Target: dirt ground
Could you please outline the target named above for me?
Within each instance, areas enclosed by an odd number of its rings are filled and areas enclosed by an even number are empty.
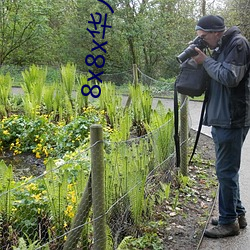
[[[214,206],[217,189],[217,182],[214,165],[215,156],[214,151],[214,145],[212,139],[205,135],[201,134],[197,148],[197,153],[194,158],[194,162],[190,165],[188,175],[191,181],[191,182],[187,184],[185,188],[179,189],[179,201],[176,209],[173,209],[172,204],[165,204],[165,206],[161,207],[167,215],[168,226],[160,232],[163,236],[164,250],[192,250],[199,249],[204,231],[211,212]],[[191,131],[191,141],[190,146],[192,149],[195,132]],[[174,193],[172,199],[176,199]]]

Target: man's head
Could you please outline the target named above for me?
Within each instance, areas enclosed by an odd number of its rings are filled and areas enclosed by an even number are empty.
[[[224,19],[222,17],[215,15],[206,15],[208,16],[203,16],[203,17],[199,19],[195,28],[197,35],[202,38],[206,41],[209,47],[209,48],[213,49],[217,47],[220,40],[224,33],[225,29]]]

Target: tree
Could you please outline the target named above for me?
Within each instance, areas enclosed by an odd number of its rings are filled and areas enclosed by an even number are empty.
[[[6,61],[11,58],[13,63],[13,58],[17,59],[16,63],[20,63],[17,57],[13,56],[21,48],[27,43],[31,41],[35,41],[39,37],[40,37],[44,30],[44,26],[43,25],[46,19],[46,8],[43,1],[36,0],[31,1],[27,0],[9,0],[5,1],[1,1],[0,4],[0,34],[1,32],[0,41],[1,46],[0,51],[0,66]],[[41,39],[38,39],[37,43],[32,43],[33,47],[29,47],[26,51],[27,54],[31,53],[42,46]]]

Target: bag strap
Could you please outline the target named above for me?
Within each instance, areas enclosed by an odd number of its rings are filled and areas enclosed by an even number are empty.
[[[192,153],[190,157],[189,164],[191,164],[193,156],[194,156],[198,143],[202,127],[203,119],[205,111],[207,100],[207,91],[206,89],[205,94],[204,101],[203,101],[200,117],[198,129],[196,135],[196,137]]]
[[[176,167],[180,168],[180,147],[179,132],[179,128],[178,130],[179,125],[179,121],[178,104],[178,95],[176,85],[176,84],[177,79],[174,84],[174,122],[175,132],[174,137],[176,153]]]

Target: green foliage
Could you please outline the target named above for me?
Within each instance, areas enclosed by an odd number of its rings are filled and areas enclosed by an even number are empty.
[[[106,181],[105,187],[107,207],[110,207],[113,203],[126,194],[128,195],[128,199],[125,199],[127,202],[126,206],[129,206],[133,216],[136,225],[138,225],[142,218],[142,213],[145,208],[144,203],[144,192],[147,174],[148,174],[148,166],[151,159],[150,147],[146,139],[142,139],[138,142],[132,141],[129,147],[123,142],[119,143],[111,143],[111,150],[112,154],[107,154],[106,156],[107,162],[105,170],[106,171],[105,175]]]
[[[125,237],[118,247],[117,250],[127,250],[148,249],[159,250],[163,250],[163,243],[162,241],[156,233],[146,233],[141,237],[137,238],[133,238],[132,236]]]
[[[42,218],[48,218],[48,214],[49,208],[48,203],[48,199],[45,188],[41,180],[36,181],[32,181],[32,176],[27,178],[23,177],[20,181],[16,183],[16,189],[11,192],[14,195],[15,199],[13,203],[13,211],[14,211],[12,216],[14,221],[13,225],[16,230],[19,230],[19,228],[22,228],[22,232],[20,233],[24,238],[27,234],[32,241],[36,239],[38,233],[37,226]]]
[[[52,214],[53,218],[56,223],[56,225],[57,229],[62,228],[63,228],[64,216],[64,211],[66,210],[67,202],[67,197],[68,187],[67,183],[68,181],[68,177],[65,172],[55,171],[56,167],[55,162],[51,159],[50,158],[46,165],[46,173],[47,171],[46,177],[44,180],[44,182],[48,195],[50,210]]]
[[[168,200],[170,195],[171,189],[171,183],[164,183],[160,182],[160,187],[161,187],[158,192],[157,194],[159,195],[159,199],[160,201],[158,202],[162,203],[164,200]]]
[[[34,241],[34,242],[28,237],[30,236],[25,235],[27,239],[27,243],[23,237],[20,237],[18,241],[18,246],[13,246],[13,250],[34,250],[39,248],[40,246],[40,245],[39,241]],[[43,247],[44,250],[49,250],[49,248],[47,247]]]
[[[76,66],[73,64],[67,63],[67,65],[66,66],[62,66],[61,69],[62,85],[65,90],[67,95],[70,101],[72,97],[72,92],[74,88],[76,79]]]
[[[102,92],[101,96],[99,98],[100,109],[105,111],[107,112],[108,120],[108,124],[109,122],[111,128],[117,127],[121,124],[120,120],[123,116],[121,102],[121,96],[117,95],[115,85],[110,82],[104,82],[104,83],[100,85]],[[112,96],[112,102],[110,98],[110,97]]]
[[[151,136],[154,152],[155,157],[156,159],[159,163],[165,160],[170,154],[173,150],[174,145],[173,138],[172,138],[174,126],[173,117],[173,112],[169,111],[167,112],[163,104],[159,101],[155,110],[153,112],[152,110],[151,119],[151,123],[146,123],[145,125],[146,129],[148,132],[152,132]]]
[[[44,92],[43,101],[46,109],[46,113],[50,113],[49,114],[53,111],[54,99],[54,95],[55,89],[56,87],[54,83],[53,85],[47,86],[46,87],[44,90]]]
[[[59,83],[54,83],[49,90],[42,90],[54,101],[42,97],[40,105],[40,112],[50,111],[50,114],[41,115],[37,114],[33,117],[22,115],[15,115],[3,118],[0,123],[0,146],[2,151],[12,150],[15,155],[24,152],[34,152],[37,158],[46,157],[46,171],[43,177],[36,182],[31,179],[20,181],[21,187],[12,193],[15,197],[13,215],[16,223],[14,229],[24,228],[22,237],[26,239],[25,234],[29,235],[30,239],[36,243],[37,235],[37,220],[42,217],[48,224],[49,237],[54,237],[64,234],[69,229],[76,210],[78,201],[87,181],[90,169],[89,155],[84,151],[89,143],[89,128],[94,122],[103,124],[106,136],[105,141],[105,175],[106,207],[111,211],[108,218],[110,224],[115,213],[122,217],[121,222],[129,218],[134,228],[138,228],[153,208],[153,202],[145,199],[145,191],[150,168],[161,160],[165,160],[170,152],[171,147],[166,145],[166,141],[171,140],[172,126],[172,114],[164,109],[162,104],[158,104],[157,109],[153,112],[151,92],[140,85],[132,88],[132,105],[124,110],[121,106],[121,97],[116,94],[114,85],[110,83],[103,83],[101,97],[96,102],[100,102],[97,109],[87,103],[87,107],[83,107],[83,102],[69,99],[68,93],[62,98],[66,91],[66,87],[61,87]],[[160,245],[155,234],[154,238],[146,237],[137,241],[134,246],[138,249],[146,247],[149,241],[155,242],[155,249],[159,249]],[[146,127],[148,133],[143,137],[131,139],[131,137],[137,136],[134,132],[133,120],[138,122],[142,128]],[[27,83],[35,82],[37,68],[32,67],[29,71],[25,71],[24,76]],[[32,84],[25,84],[25,92],[32,96]],[[66,111],[68,115],[75,115],[75,117],[63,119]],[[54,162],[50,157],[51,156],[63,159]],[[62,247],[64,238],[55,243]],[[85,83],[86,79],[83,75],[78,82]],[[72,81],[72,76],[70,72],[68,76],[66,81]],[[169,194],[170,188],[164,190],[166,198]],[[120,198],[122,202],[116,206],[112,207]],[[117,238],[113,238],[114,247],[118,243]],[[68,106],[72,110],[65,111]],[[72,91],[71,84],[68,91]],[[73,109],[78,105],[77,111]],[[61,119],[56,119],[57,114]],[[150,207],[145,206],[151,203]],[[158,129],[163,127],[163,131]]]
[[[133,121],[135,125],[140,126],[140,124],[145,123],[150,123],[151,114],[152,108],[152,97],[151,93],[148,89],[144,89],[144,86],[140,84],[136,84],[138,85],[129,85],[130,94],[132,103]]]
[[[39,115],[39,111],[42,100],[44,86],[46,81],[47,69],[43,69],[37,66],[33,65],[29,68],[29,70],[22,71],[22,74],[24,81],[21,85],[23,90],[24,90],[24,96],[23,100],[24,104],[24,108],[26,115],[33,118],[37,115],[37,111]]]
[[[78,79],[78,84],[76,90],[76,111],[77,113],[81,113],[81,109],[83,108],[87,108],[89,104],[88,103],[89,95],[85,96],[81,94],[81,89],[83,85],[88,85],[87,76],[81,74]]]
[[[8,223],[9,221],[11,216],[13,203],[13,196],[11,192],[10,191],[13,187],[14,182],[12,166],[10,165],[9,164],[8,168],[2,159],[0,162],[0,214],[5,216],[5,219]]]
[[[5,74],[7,75],[0,75],[0,116],[5,115],[3,116],[7,116],[7,112],[9,109],[9,104],[8,99],[10,95],[11,92],[12,80],[9,73]]]
[[[94,123],[98,123],[102,122],[102,116],[95,111],[90,107],[85,110],[83,114],[67,124],[63,122],[56,124],[50,121],[50,117],[45,115],[43,116],[38,116],[34,119],[23,116],[18,116],[14,115],[8,118],[5,118],[0,121],[0,151],[8,150],[12,150],[15,155],[24,152],[33,152],[37,158],[52,156],[56,156],[58,157],[68,151],[73,151],[82,143],[88,141],[89,130],[91,125]]]

